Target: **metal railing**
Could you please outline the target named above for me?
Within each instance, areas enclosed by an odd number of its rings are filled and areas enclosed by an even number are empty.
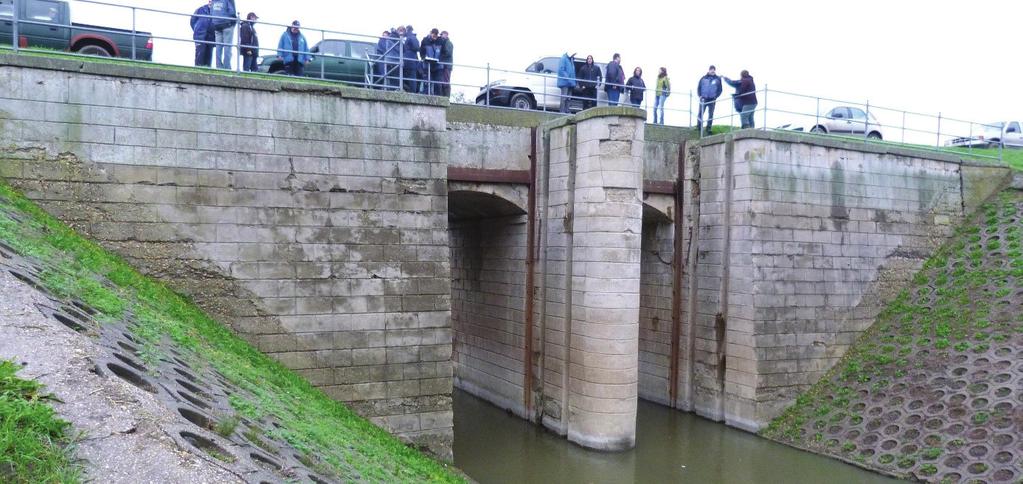
[[[448,96],[457,89],[455,101],[506,109],[535,109],[558,112],[565,98],[571,112],[590,105],[609,105],[606,89],[613,85],[621,90],[620,105],[634,105],[649,113],[655,89],[648,87],[641,90],[642,102],[632,104],[628,98],[629,83],[607,83],[605,65],[589,96],[584,96],[577,88],[565,96],[557,86],[559,58],[550,58],[551,66],[534,64],[525,70],[510,70],[493,67],[420,60],[417,52],[410,54],[403,39],[393,37],[389,30],[386,37],[302,26],[308,43],[318,37],[319,42],[305,51],[294,49],[258,47],[261,60],[259,72],[278,73],[284,70],[283,62],[266,61],[267,56],[280,60],[285,54],[308,55],[316,62],[318,72],[305,72],[304,76],[372,89],[412,91],[417,93]],[[759,102],[752,114],[753,127],[845,136],[870,143],[889,142],[931,146],[936,149],[963,148],[966,154],[982,158],[1002,158],[1001,126],[946,117],[941,113],[929,114],[825,97],[769,89],[755,90]],[[229,57],[235,60],[231,75],[243,75],[243,50],[251,50],[235,40],[244,20],[233,18],[232,38],[225,42],[157,35],[138,30],[139,14],[191,19],[197,17],[215,20],[220,17],[117,4],[96,0],[72,0],[68,5],[84,4],[130,11],[131,29],[75,25],[67,18],[59,27],[87,33],[126,36],[131,39],[130,52],[108,52],[132,61],[151,61],[151,42],[185,43],[216,51],[217,47],[231,50]],[[693,126],[702,102],[693,92],[676,91],[670,93],[663,111],[673,126]],[[12,44],[14,50],[53,51],[34,47],[24,39],[23,26],[55,26],[53,21],[21,18],[21,4],[29,0],[12,0]],[[740,109],[726,93],[715,101],[715,114],[704,120],[704,128],[713,124],[720,130],[740,129]],[[835,108],[856,109],[864,116],[854,116],[835,118]],[[285,33],[292,25],[258,21],[259,28],[274,27]],[[998,147],[997,156],[974,148],[993,144]],[[576,85],[592,81],[575,77]],[[346,69],[339,71],[333,68],[344,64]],[[212,63],[197,67],[209,70]],[[996,141],[990,132],[998,132]],[[458,79],[450,78],[455,71]]]

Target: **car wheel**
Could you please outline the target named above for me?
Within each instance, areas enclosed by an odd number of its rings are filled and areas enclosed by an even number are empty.
[[[517,93],[512,96],[509,103],[510,107],[517,109],[526,110],[531,110],[535,109],[535,104],[532,98],[529,94],[523,93]]]
[[[84,46],[77,51],[79,54],[103,57],[112,57],[112,53],[105,48],[98,45],[90,44]]]
[[[878,140],[882,140],[882,136],[879,132],[875,131],[873,131],[868,134],[867,138],[870,139]]]
[[[827,132],[826,128],[822,126],[818,125],[813,127],[810,131],[812,133],[822,134],[826,134]]]

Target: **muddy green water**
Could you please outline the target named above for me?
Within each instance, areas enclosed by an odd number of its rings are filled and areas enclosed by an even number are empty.
[[[801,451],[685,413],[640,400],[639,405],[636,449],[621,453],[605,453],[585,450],[560,437],[511,415],[465,392],[456,391],[454,396],[455,464],[480,483],[698,483],[888,483],[897,481],[830,459]]]

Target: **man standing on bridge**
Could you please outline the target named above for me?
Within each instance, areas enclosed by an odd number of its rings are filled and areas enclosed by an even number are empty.
[[[303,76],[305,66],[312,58],[305,37],[300,31],[300,22],[295,19],[290,27],[281,36],[278,47],[278,58],[284,63],[285,71],[288,75],[297,76]]]
[[[706,135],[710,135],[713,122],[716,99],[722,94],[722,84],[719,76],[716,75],[716,69],[714,65],[710,65],[707,74],[700,79],[697,91],[700,102],[697,119],[697,128],[703,136],[702,126],[705,110],[707,115],[706,131]]]
[[[190,25],[193,31],[193,39],[196,45],[195,58],[195,66],[210,67],[212,62],[213,46],[212,42],[215,40],[215,33],[212,27],[211,8],[212,0],[209,0],[207,4],[198,8],[190,19]]]

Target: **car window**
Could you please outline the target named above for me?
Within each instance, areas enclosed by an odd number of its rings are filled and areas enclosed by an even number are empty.
[[[861,121],[866,121],[866,113],[862,110],[858,108],[849,108],[850,113],[851,115],[851,119]]]
[[[56,22],[59,18],[59,5],[57,2],[45,0],[36,0],[26,4],[27,19],[42,22]]]
[[[1010,122],[1006,130],[1007,133],[1019,133],[1021,132],[1019,123],[1014,121],[1015,122]]]
[[[376,46],[371,44],[360,42],[350,42],[349,44],[351,48],[351,57],[358,59],[370,59],[375,53]]]
[[[13,17],[13,0],[0,0],[0,17]]]
[[[542,72],[551,73],[556,72],[559,62],[559,58],[549,57],[540,60],[533,64],[527,71],[530,72]]]
[[[835,108],[829,113],[829,117],[836,119],[848,119],[849,117],[847,108]]]
[[[320,42],[316,47],[318,53],[333,56],[345,56],[345,46],[344,41],[336,40],[326,40]]]

